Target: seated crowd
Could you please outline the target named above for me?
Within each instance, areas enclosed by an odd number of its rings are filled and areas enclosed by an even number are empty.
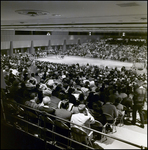
[[[10,99],[14,100],[18,103],[23,104],[28,106],[57,116],[83,126],[92,127],[96,120],[100,121],[103,125],[106,123],[105,118],[103,115],[105,113],[109,113],[113,118],[117,118],[121,115],[124,115],[124,110],[132,109],[133,105],[133,99],[135,92],[135,88],[138,84],[138,82],[142,82],[142,85],[146,84],[147,78],[147,74],[139,75],[131,70],[127,70],[123,66],[120,71],[116,68],[110,68],[106,66],[105,68],[100,68],[99,66],[85,65],[74,64],[70,65],[47,62],[34,61],[32,65],[28,63],[26,64],[24,63],[20,64],[18,68],[10,62],[11,58],[7,61],[2,63],[2,67],[7,88],[6,87],[7,97]],[[18,72],[16,73],[12,72],[15,70]],[[87,129],[82,129],[85,130],[87,133]]]
[[[72,46],[63,53],[66,55],[78,56],[89,57],[104,59],[107,59],[116,60],[124,62],[134,62],[132,61],[139,62],[144,62],[147,58],[147,46],[143,45],[130,45],[130,43],[125,45],[126,44],[118,44],[116,41],[116,44],[107,43],[104,39],[103,43],[102,41],[90,42],[85,43],[81,44],[77,44],[73,46]],[[52,53],[53,55],[53,52]],[[56,55],[56,52],[55,53]]]

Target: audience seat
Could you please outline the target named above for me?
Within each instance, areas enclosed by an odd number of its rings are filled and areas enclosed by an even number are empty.
[[[122,127],[124,124],[124,119],[125,111],[122,112],[123,115],[118,115],[118,117],[116,119],[116,123],[114,124],[118,125],[119,123],[119,127]]]
[[[87,133],[83,130],[76,126],[72,126],[74,127],[71,127],[71,133],[72,139],[77,141],[83,144],[85,144],[89,146],[93,147],[92,138],[93,140],[93,131],[90,131],[89,135],[87,135]],[[82,149],[80,148],[84,147],[73,142],[72,145],[73,146],[76,148]]]
[[[106,119],[106,126],[105,124],[106,131],[108,131],[108,127],[112,127],[111,128],[112,132],[111,130],[112,133],[117,132],[116,127],[116,118],[114,119],[111,115],[107,113],[102,113],[105,115]]]
[[[55,120],[54,123],[54,131],[59,134],[68,137],[66,138],[70,138],[70,128],[67,124],[62,121],[58,120]],[[55,134],[55,138],[54,136],[56,143],[56,145],[61,146],[65,148],[68,148],[66,147],[72,143],[70,141],[59,136]]]
[[[49,141],[53,141],[54,140],[53,135],[53,134],[54,133],[50,132],[51,130],[52,132],[54,128],[54,122],[50,117],[46,116],[44,116],[40,115],[40,121],[39,122],[40,126],[44,128],[43,130],[40,130],[40,138],[44,139],[46,134],[46,140]],[[50,130],[50,131],[46,131],[48,130],[46,129]]]
[[[102,133],[106,133],[106,127],[105,129],[106,125],[107,124],[103,125],[100,121],[95,120],[95,123],[91,125],[91,128],[98,131],[98,128],[100,128],[99,132],[100,130]],[[104,135],[97,133],[94,132],[93,134],[94,136],[95,141],[96,140],[100,140],[100,142],[103,142],[107,140],[107,137]]]
[[[37,135],[38,135],[39,131],[38,127],[36,126],[39,126],[39,116],[35,110],[27,109],[26,110],[26,120],[30,122],[32,124],[28,124],[27,131],[32,134]]]

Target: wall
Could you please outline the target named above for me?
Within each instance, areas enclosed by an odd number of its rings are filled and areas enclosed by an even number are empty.
[[[13,41],[13,48],[17,48],[30,47],[31,45],[31,41],[33,41],[34,47],[41,46],[48,46],[48,43],[50,39],[51,46],[56,45],[63,45],[64,41],[65,40],[66,40],[66,44],[69,45],[73,44],[77,44],[79,39],[80,39],[80,42],[83,43],[87,42],[90,39],[98,39],[102,36],[96,35],[89,36],[87,35],[68,35],[68,32],[52,32],[52,35],[49,36],[45,35],[15,35],[15,31],[13,30],[2,30],[1,33],[1,50],[10,49],[10,41]]]

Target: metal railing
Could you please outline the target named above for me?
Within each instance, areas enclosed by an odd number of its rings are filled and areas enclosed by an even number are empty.
[[[53,136],[49,142],[47,139],[46,134],[43,134],[43,135],[42,139],[39,135],[37,138],[39,138],[45,142],[45,148],[47,144],[51,144],[58,147],[57,141],[55,140],[55,136],[58,136],[63,138],[64,139],[68,140],[67,145],[64,145],[64,147],[59,146],[59,148],[64,149],[66,146],[66,148],[75,149],[75,147],[73,147],[71,143],[75,143],[81,146],[85,147],[85,149],[94,149],[94,147],[79,142],[75,140],[70,137],[67,137],[58,133],[54,130],[51,130],[46,127],[44,121],[44,126],[42,128],[40,125],[40,116],[43,116],[44,118],[43,120],[45,120],[45,116],[46,117],[52,118],[53,120],[57,119],[64,122],[70,124],[68,125],[72,124],[82,128],[82,126],[76,124],[72,122],[56,116],[30,107],[17,103],[11,102],[8,100],[4,100],[4,102],[1,98],[1,104],[3,116],[4,123],[8,124],[17,128],[17,129],[32,135],[35,136],[35,135],[29,132],[29,128],[28,126],[30,125],[36,128],[39,132],[36,133],[38,134],[42,131],[44,132],[42,133],[49,132],[54,135]],[[101,132],[85,126],[83,126],[84,129],[86,129],[94,132],[95,133],[100,134],[106,137],[117,140],[124,143],[134,146],[141,149],[147,149],[147,147],[130,142],[120,138],[114,137],[105,133]],[[18,113],[17,115],[12,113],[12,114],[8,111],[6,110],[5,105],[5,104],[9,104],[8,103],[14,104],[17,108],[21,108],[25,114],[26,117],[20,116],[22,115]],[[30,122],[28,118],[27,110],[30,110],[35,112],[38,117],[37,120],[37,124]],[[21,122],[19,121],[23,122],[24,128],[17,124],[15,123]],[[100,149],[104,149],[101,147],[100,145]],[[11,118],[9,121],[9,117]],[[69,125],[69,130],[70,128],[70,127]],[[53,125],[54,127],[54,124]],[[69,131],[71,132],[70,130]]]

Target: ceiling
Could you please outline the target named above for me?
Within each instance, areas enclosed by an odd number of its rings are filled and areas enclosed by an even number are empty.
[[[147,1],[1,1],[1,30],[24,30],[31,31],[29,30],[38,31],[70,31],[72,32],[79,31],[83,32],[88,31],[96,32],[103,31],[131,31],[135,32],[139,31],[143,32],[147,32]]]

